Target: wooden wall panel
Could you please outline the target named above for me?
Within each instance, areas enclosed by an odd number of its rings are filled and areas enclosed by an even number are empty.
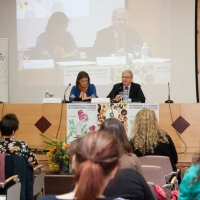
[[[60,117],[61,115],[61,104],[0,104],[0,116],[1,116],[7,113],[14,113],[18,116],[20,123],[20,127],[16,134],[15,139],[24,141],[32,148],[37,148],[41,149],[45,146],[42,141],[44,139],[40,136],[40,132],[35,125],[35,124],[43,115],[52,125],[43,133],[47,136],[51,138],[56,138],[58,132],[58,139],[64,139],[67,133],[66,128],[67,123],[66,120],[66,104],[63,105],[61,125],[59,130]],[[196,103],[197,104],[170,104],[170,110],[168,104],[160,104],[160,108],[159,117],[160,127],[167,132],[172,138],[176,146],[177,152],[183,152],[185,149],[184,143],[181,141],[180,136],[187,145],[187,150],[184,154],[180,154],[180,159],[190,163],[192,155],[200,148],[200,104]],[[191,125],[181,134],[177,133],[173,127],[171,126],[172,122],[170,111],[171,108],[172,117],[174,121],[180,116],[184,117]]]

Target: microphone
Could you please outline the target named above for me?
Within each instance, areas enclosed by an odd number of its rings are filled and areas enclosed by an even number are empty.
[[[68,103],[70,102],[66,100],[66,95],[65,97],[66,92],[71,85],[71,84],[70,82],[67,88],[66,87],[64,94],[64,98],[62,102],[63,103]]]
[[[111,101],[112,103],[116,103],[115,99],[114,101],[115,95],[114,97],[115,92],[121,89],[121,87],[117,88],[117,89],[113,91],[113,97]]]
[[[170,85],[168,81],[168,100],[165,101],[165,103],[173,103],[172,99],[171,101],[170,98]]]

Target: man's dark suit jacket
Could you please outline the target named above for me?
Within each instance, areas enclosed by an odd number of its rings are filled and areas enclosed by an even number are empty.
[[[97,32],[96,39],[91,52],[91,56],[94,58],[95,57],[108,57],[112,55],[110,54],[115,54],[117,50],[117,48],[116,43],[117,45],[116,39],[114,35],[113,27],[111,26],[109,27],[104,29]],[[133,53],[133,46],[136,45],[142,45],[142,41],[136,30],[129,28],[125,31],[125,49],[126,53]]]
[[[129,93],[129,98],[130,98],[132,102],[138,102],[145,103],[145,99],[146,99],[144,95],[140,85],[136,83],[133,83],[132,81]],[[119,95],[119,92],[122,91],[123,91],[123,85],[122,83],[118,83],[113,86],[113,88],[107,97],[107,98],[114,99],[116,95]]]

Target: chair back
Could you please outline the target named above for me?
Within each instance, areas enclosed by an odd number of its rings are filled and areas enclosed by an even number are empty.
[[[6,200],[20,200],[21,188],[21,183],[19,182],[15,184],[7,189],[7,191]]]
[[[38,194],[38,193],[42,191],[43,193],[44,191],[43,192],[44,188],[44,184],[45,172],[42,172],[42,173],[36,176],[34,180],[33,193],[34,196]]]
[[[14,155],[10,154],[12,155],[6,155],[5,160],[5,178],[6,178],[10,177],[16,174],[17,175],[18,175],[21,185],[21,193],[20,200],[24,200],[28,199],[29,200],[33,200],[33,186],[34,176],[33,167],[28,161],[25,157],[21,156]],[[4,190],[6,191],[9,187],[13,185],[9,185],[9,183],[5,186]]]
[[[44,169],[42,165],[38,165],[38,166],[34,168],[34,171],[39,170],[40,172],[41,173],[37,174],[34,180],[33,191],[33,196],[35,196],[41,192],[43,196],[44,195],[45,195],[44,183],[45,175]]]
[[[142,165],[142,168],[145,176],[145,180],[148,182],[153,182],[153,183],[158,185],[162,187],[162,186],[166,184],[165,177],[163,172],[161,168],[162,167],[157,166],[147,165]]]
[[[152,182],[147,182],[148,185],[155,199],[157,200],[156,194],[155,191],[155,184]]]
[[[159,166],[161,167],[164,174],[165,175],[169,174],[173,171],[170,159],[168,159],[170,158],[166,156],[148,155],[146,156],[139,157],[139,159],[142,165],[150,165]]]

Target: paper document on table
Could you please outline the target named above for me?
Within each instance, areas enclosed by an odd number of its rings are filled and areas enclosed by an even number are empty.
[[[159,63],[168,62],[171,60],[168,58],[148,58],[146,62],[145,60],[146,63]],[[131,61],[134,63],[138,63],[136,62],[143,63],[144,61],[142,59],[136,59]]]
[[[89,61],[72,61],[68,62],[58,62],[56,63],[60,66],[74,66],[89,65],[95,65],[96,63],[97,62]]]

